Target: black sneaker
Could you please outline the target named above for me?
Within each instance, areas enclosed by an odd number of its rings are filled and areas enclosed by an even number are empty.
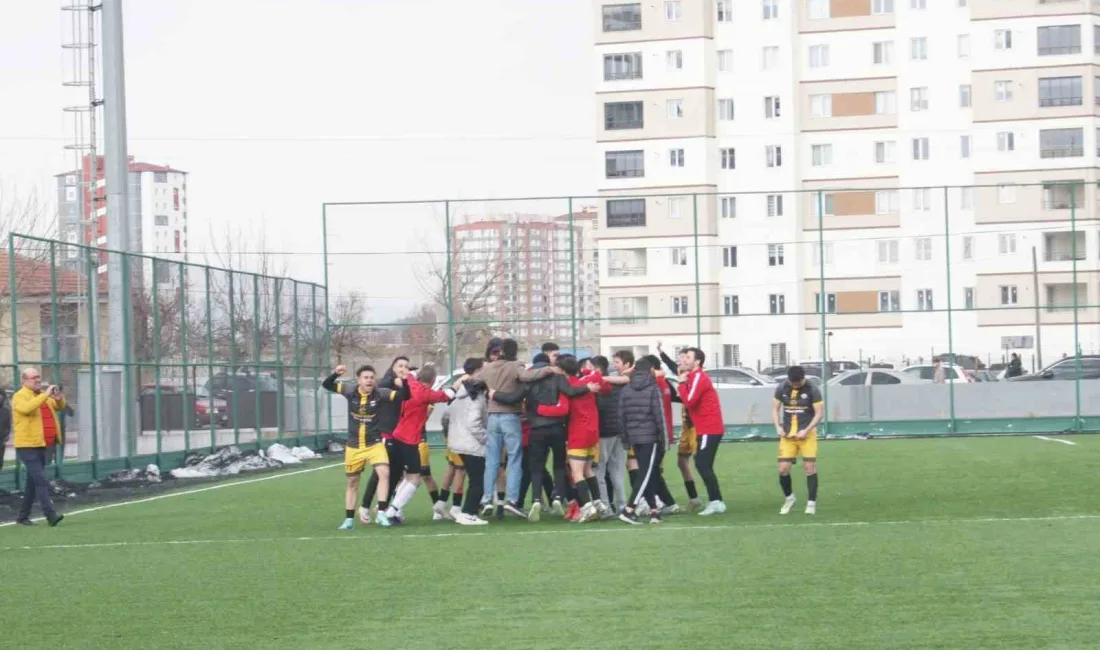
[[[638,520],[636,512],[632,511],[627,511],[624,509],[618,516],[619,520],[627,524],[632,525],[638,525],[642,524]]]
[[[15,522],[19,525],[28,526],[33,526],[37,524],[28,518],[20,518]]]
[[[48,518],[48,522],[50,527],[56,527],[64,518],[64,516],[60,514],[56,514],[53,518]]]
[[[516,502],[509,501],[504,504],[503,509],[504,511],[517,517],[527,519],[527,513],[520,508]]]

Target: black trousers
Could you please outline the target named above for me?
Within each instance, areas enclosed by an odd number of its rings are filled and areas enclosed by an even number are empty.
[[[465,493],[462,511],[467,514],[475,516],[477,515],[484,492],[484,477],[486,461],[484,457],[465,454],[460,454],[465,467],[468,486]]]
[[[21,448],[16,450],[17,459],[24,464],[27,474],[22,503],[18,516],[19,520],[29,519],[33,504],[37,500],[44,515],[51,519],[57,515],[50,498],[49,489],[45,474],[46,451],[44,447],[36,448]]]
[[[521,479],[521,484],[519,498],[519,506],[523,508],[527,494],[531,486],[530,453],[530,444],[523,448],[523,465]],[[543,467],[543,488],[547,499],[552,501],[555,483],[552,477],[546,473],[545,461]],[[532,495],[533,500],[538,500],[538,495]]]
[[[656,509],[656,496],[662,491],[667,494],[667,486],[664,486],[664,480],[660,470],[665,451],[662,443],[644,443],[633,446],[639,470],[632,485],[632,490],[628,505],[632,508],[636,508],[644,500],[651,509]]]
[[[722,501],[722,496],[718,481],[714,469],[715,458],[722,435],[700,435],[698,447],[695,456],[695,464],[707,490],[709,501]]]
[[[562,490],[565,485],[566,447],[566,431],[564,423],[543,427],[533,427],[530,436],[528,465],[531,476],[533,501],[540,500],[544,489],[544,476],[547,458],[550,452],[553,452],[552,469],[556,491],[551,490],[552,498],[563,498]]]

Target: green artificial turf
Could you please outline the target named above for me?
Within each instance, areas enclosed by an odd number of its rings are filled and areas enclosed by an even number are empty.
[[[577,525],[545,517],[540,525],[512,520],[475,528],[430,521],[428,498],[422,492],[408,509],[408,525],[384,531],[373,525],[341,534],[343,475],[337,467],[73,515],[58,528],[0,527],[0,583],[4,648],[510,648],[1095,648],[1100,587],[1100,512],[1095,500],[1100,437],[1076,436],[1073,446],[1026,437],[822,442],[818,516],[802,514],[806,486],[798,466],[794,483],[801,502],[792,515],[780,518],[773,443],[726,445],[718,453],[718,471],[730,512],[720,517],[674,516],[659,526],[630,527],[617,522]],[[684,488],[670,458],[665,471],[678,499]],[[433,458],[438,476],[445,466],[437,453]]]

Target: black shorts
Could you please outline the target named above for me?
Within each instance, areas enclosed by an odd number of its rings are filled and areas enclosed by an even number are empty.
[[[420,474],[422,469],[420,458],[419,445],[410,445],[398,440],[392,439],[391,464],[395,461],[397,465],[403,469],[407,474]]]

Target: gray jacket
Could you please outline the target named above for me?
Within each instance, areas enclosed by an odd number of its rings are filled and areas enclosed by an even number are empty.
[[[662,444],[666,443],[665,418],[660,391],[655,378],[651,373],[634,373],[631,377],[630,383],[619,391],[619,415],[627,445],[650,444],[655,443]]]
[[[486,452],[487,427],[487,390],[483,382],[476,380],[468,380],[460,386],[454,399],[443,416],[443,426],[447,434],[447,447],[453,453],[484,457]]]

